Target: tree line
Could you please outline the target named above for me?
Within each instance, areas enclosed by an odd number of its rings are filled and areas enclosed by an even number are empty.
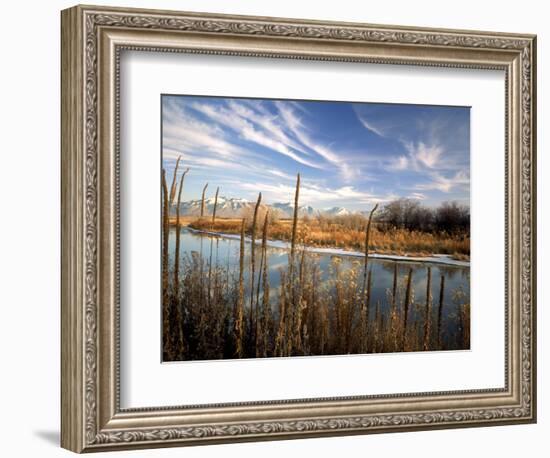
[[[441,203],[438,207],[430,208],[423,205],[417,200],[405,198],[400,198],[385,205],[380,212],[378,216],[377,221],[383,225],[391,227],[406,229],[412,231],[435,232],[433,231],[446,232],[452,234],[469,232],[470,226],[470,210],[468,206],[460,204],[454,201]]]

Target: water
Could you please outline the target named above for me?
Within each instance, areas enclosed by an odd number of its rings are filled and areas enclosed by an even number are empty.
[[[445,276],[445,294],[441,325],[445,332],[446,338],[452,339],[456,332],[458,306],[470,303],[470,268],[463,266],[455,266],[424,262],[413,262],[386,260],[369,258],[369,267],[372,271],[371,310],[372,318],[378,303],[380,312],[385,315],[389,313],[390,302],[389,297],[393,285],[394,267],[397,263],[398,281],[397,303],[400,307],[404,301],[406,276],[412,267],[413,306],[410,310],[409,319],[411,323],[423,319],[427,280],[427,268],[431,267],[432,279],[431,290],[434,318],[439,301],[440,287],[440,277]],[[180,265],[188,264],[192,255],[202,255],[206,265],[212,259],[212,267],[217,266],[229,270],[232,280],[236,280],[238,273],[240,240],[201,234],[181,227],[180,242]],[[334,264],[338,259],[341,273],[352,268],[358,271],[358,284],[362,286],[363,258],[326,254],[309,254],[317,259],[320,269],[321,283],[315,286],[321,291],[327,292],[334,277]],[[287,269],[289,250],[281,248],[268,248],[268,266],[271,304],[277,304],[280,285],[280,269]],[[245,299],[249,295],[250,253],[251,242],[247,241],[245,245],[245,271],[244,275]],[[172,265],[175,251],[175,228],[171,228],[169,235],[169,249],[170,265]],[[260,246],[256,244],[256,283],[260,264]]]

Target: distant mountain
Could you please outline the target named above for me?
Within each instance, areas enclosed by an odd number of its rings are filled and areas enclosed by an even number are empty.
[[[345,216],[350,215],[355,213],[343,207],[331,207],[333,208],[323,209],[322,213],[328,216]]]
[[[230,198],[219,196],[217,204],[216,214],[220,217],[232,218],[241,217],[248,211],[253,211],[255,203],[241,198]],[[322,210],[318,210],[311,206],[299,206],[299,217],[309,216],[313,217],[319,213],[331,216],[346,216],[354,213],[343,207],[334,207]],[[279,202],[269,205],[261,204],[262,209],[268,208],[272,211],[277,213],[280,218],[292,218],[294,211],[294,204],[291,202]],[[180,214],[183,216],[200,216],[201,204],[201,200],[193,200],[180,203]],[[205,215],[212,215],[215,199],[213,196],[205,200]],[[174,204],[171,213],[175,214],[176,207]]]
[[[294,213],[294,204],[290,202],[284,203],[275,203],[269,206],[279,212],[279,216],[282,218],[292,218]],[[299,217],[308,216],[313,216],[316,214],[316,210],[310,206],[299,206],[298,213]]]
[[[253,207],[254,203],[245,200],[240,198],[228,198],[220,196],[218,198],[216,213],[219,217],[237,217],[242,216],[243,211]],[[200,216],[201,206],[201,200],[193,200],[180,203],[180,214],[184,216]],[[214,196],[205,200],[205,211],[206,215],[211,215],[213,211],[215,200]],[[175,206],[172,212],[175,213]]]

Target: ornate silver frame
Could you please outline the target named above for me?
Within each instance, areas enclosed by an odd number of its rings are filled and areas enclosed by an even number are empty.
[[[76,452],[369,433],[444,428],[536,422],[536,296],[536,238],[535,88],[536,36],[526,35],[357,24],[100,7],[78,6],[62,11],[62,399],[61,446]],[[118,119],[119,57],[122,49],[162,52],[181,52],[338,61],[421,65],[503,70],[506,74],[506,208],[506,357],[505,372],[506,386],[502,389],[261,402],[252,403],[122,410],[119,405],[118,334]]]

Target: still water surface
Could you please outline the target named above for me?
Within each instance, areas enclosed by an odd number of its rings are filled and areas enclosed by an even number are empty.
[[[372,284],[371,301],[373,305],[379,304],[381,313],[385,315],[389,313],[390,302],[388,298],[393,286],[394,267],[397,263],[398,281],[397,304],[403,301],[406,276],[412,267],[413,303],[417,305],[411,308],[409,319],[413,322],[423,319],[423,313],[426,296],[427,268],[431,266],[432,278],[431,291],[434,315],[439,301],[440,287],[440,277],[445,275],[444,302],[442,310],[442,327],[445,331],[445,338],[452,339],[456,331],[456,318],[459,305],[470,303],[470,268],[465,266],[455,266],[424,262],[397,261],[369,258],[369,267],[372,271]],[[240,240],[215,236],[193,232],[184,227],[180,229],[180,266],[190,262],[191,257],[201,255],[207,266],[211,259],[213,268],[217,266],[230,272],[231,280],[237,280],[238,274]],[[340,262],[340,268],[342,272],[350,268],[362,269],[363,259],[357,257],[327,254],[311,254],[318,262],[321,273],[321,287],[334,277],[334,263],[337,258]],[[282,248],[268,248],[268,265],[271,301],[274,306],[277,302],[280,283],[280,269],[288,268],[288,258],[289,250]],[[247,241],[245,245],[245,271],[244,275],[245,297],[248,297],[250,252],[251,242]],[[175,252],[175,228],[171,228],[169,235],[169,247],[170,265],[172,265]],[[256,245],[256,282],[260,263],[260,246]],[[374,305],[370,313],[374,313]]]

